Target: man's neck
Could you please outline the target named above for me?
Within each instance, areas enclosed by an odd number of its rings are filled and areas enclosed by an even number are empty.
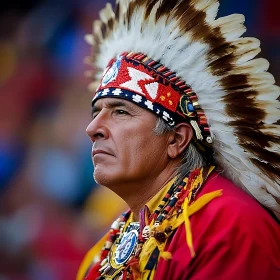
[[[148,179],[141,181],[134,182],[130,182],[123,184],[118,184],[118,186],[115,185],[114,187],[110,188],[127,203],[133,213],[136,220],[138,220],[139,212],[145,205],[149,201],[175,176],[175,167],[171,166],[166,168],[159,174],[153,177],[149,177]]]

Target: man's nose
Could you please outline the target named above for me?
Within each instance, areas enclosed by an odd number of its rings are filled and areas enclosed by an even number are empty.
[[[109,134],[108,124],[106,120],[105,121],[106,116],[100,112],[90,123],[86,129],[86,132],[87,134],[90,138],[92,142],[94,142],[98,139],[103,138],[105,139],[108,138]]]

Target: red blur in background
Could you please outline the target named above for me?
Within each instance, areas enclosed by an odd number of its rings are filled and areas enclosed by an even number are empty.
[[[74,280],[79,264],[87,251],[107,230],[111,223],[126,207],[125,203],[104,187],[98,186],[94,181],[92,176],[93,168],[90,155],[91,143],[84,130],[91,119],[91,95],[86,88],[90,80],[83,75],[87,68],[83,59],[90,54],[90,47],[84,42],[84,35],[91,32],[93,20],[97,18],[99,10],[109,1],[87,0],[76,1],[56,0],[34,1],[17,1],[1,4],[0,21],[0,280]],[[221,5],[220,16],[232,13],[242,13],[246,15],[247,36],[257,36],[262,42],[262,56],[267,58],[271,63],[271,70],[279,86],[280,78],[280,22],[278,14],[280,4],[278,0],[224,0]]]

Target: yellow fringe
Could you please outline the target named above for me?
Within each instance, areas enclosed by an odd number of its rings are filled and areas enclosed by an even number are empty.
[[[150,280],[154,279],[155,271],[155,269],[151,270],[153,271],[147,270],[144,272],[143,273],[140,279],[135,279],[138,280],[145,280],[149,279]]]
[[[183,206],[183,213],[185,225],[186,235],[186,241],[188,246],[190,250],[191,256],[193,258],[195,257],[195,253],[193,245],[192,235],[190,222],[189,217],[200,210],[202,208],[212,200],[217,197],[220,197],[222,194],[222,190],[218,190],[213,192],[205,194],[198,199],[191,205],[189,207],[188,203],[189,203],[188,199],[185,199]]]
[[[154,268],[151,272],[151,274],[149,280],[150,280],[154,279],[155,271],[155,270]],[[142,279],[145,280],[147,279]]]
[[[92,262],[94,258],[95,257],[99,255],[107,239],[109,232],[101,238],[89,251],[85,256],[79,268],[76,278],[76,280],[83,280],[88,269]]]
[[[196,200],[192,205],[188,205],[189,202],[187,198],[185,200],[183,204],[183,215],[178,217],[174,217],[170,220],[165,220],[157,229],[161,231],[165,229],[170,224],[174,230],[175,229],[185,222],[186,237],[186,241],[188,246],[190,250],[191,256],[193,259],[195,256],[195,251],[193,246],[193,242],[191,228],[190,219],[189,221],[190,216],[197,212],[207,204],[214,199],[222,195],[222,190],[218,190],[213,192],[205,194]],[[160,244],[154,237],[150,237],[144,245],[141,252],[140,257],[140,270],[142,273],[142,279],[148,279],[150,272],[144,270],[151,255],[151,254],[157,246],[160,252],[160,256],[165,260],[172,259],[172,255],[170,252],[164,251],[165,244]]]
[[[222,195],[222,189],[219,190],[215,191],[214,191],[210,193],[205,194],[199,198],[192,204],[189,206],[188,207],[188,212],[189,216],[190,216],[197,212],[212,200],[217,197],[223,196]]]
[[[164,259],[164,260],[168,260],[172,259],[172,254],[171,253],[167,251],[164,251],[160,253],[160,257]]]
[[[140,261],[141,268],[140,271],[142,271],[142,274],[140,278],[136,278],[136,280],[142,280],[153,279],[154,277],[156,267],[156,265],[154,269],[150,271],[151,270],[144,270],[145,267],[147,263],[148,259],[145,261],[145,265],[144,266],[141,262],[142,258]],[[166,251],[162,251],[164,246],[160,246],[163,248],[159,248],[161,252],[159,258],[163,258],[164,260],[168,260],[172,259],[172,254],[170,252]]]
[[[140,267],[139,267],[141,272],[143,272],[146,266],[151,255],[156,247],[160,247],[160,245],[158,241],[153,237],[150,237],[144,244],[140,255],[140,259],[139,261]]]
[[[183,213],[185,225],[186,237],[186,241],[188,246],[190,250],[191,256],[193,259],[195,256],[195,252],[193,246],[192,235],[190,223],[189,218],[188,208],[188,204],[189,202],[187,198],[186,198],[183,204]]]

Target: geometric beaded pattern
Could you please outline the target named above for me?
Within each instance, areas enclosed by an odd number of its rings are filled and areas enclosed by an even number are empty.
[[[165,66],[141,53],[122,53],[117,59],[112,59],[105,71],[99,87],[97,90],[92,102],[93,105],[97,99],[107,96],[123,98],[131,101],[157,114],[171,126],[176,125],[179,121],[186,120],[191,124],[195,131],[197,139],[206,141],[212,143],[209,126],[205,115],[198,102],[198,97],[188,84],[177,76],[175,72],[172,71]],[[128,94],[129,91],[134,94]]]
[[[124,89],[114,88],[109,88],[98,91],[97,93],[96,93],[94,101],[103,97],[120,98],[130,101],[145,109],[147,109],[151,111],[156,114],[165,121],[171,126],[174,126],[178,117],[175,113],[165,108],[161,105],[157,103],[153,103],[144,96],[142,96],[138,94]]]

